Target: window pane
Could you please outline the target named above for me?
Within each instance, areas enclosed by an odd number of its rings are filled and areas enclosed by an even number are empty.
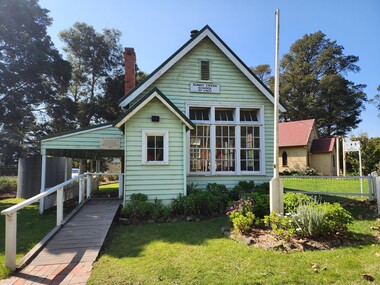
[[[164,161],[164,136],[147,136],[147,161]]]
[[[155,146],[155,136],[147,136],[147,147],[150,148],[154,148]]]
[[[254,141],[254,148],[260,148],[260,139],[259,138],[255,138]]]
[[[210,171],[210,126],[201,126],[197,125],[195,129],[190,131],[190,172],[206,172]]]
[[[240,163],[241,171],[260,171],[260,127],[248,126],[241,126],[241,149],[240,151],[241,161]]]
[[[156,149],[156,154],[155,161],[163,161],[164,154],[164,150],[163,148],[160,148]]]
[[[259,137],[260,137],[259,131],[259,127],[254,127],[254,136],[258,138]]]
[[[215,112],[215,120],[218,121],[234,121],[234,109],[216,109]]]
[[[190,114],[190,119],[192,120],[207,121],[209,120],[210,108],[196,108],[192,107],[189,112]]]
[[[147,151],[147,161],[155,161],[155,149],[148,148]]]
[[[163,148],[163,136],[156,136],[156,147],[159,148]]]
[[[257,122],[258,120],[258,110],[256,109],[241,109],[240,112],[240,121],[251,122]]]
[[[216,126],[216,133],[220,135],[216,137],[216,158],[215,156],[216,163],[215,167],[216,171],[235,171],[235,126]]]

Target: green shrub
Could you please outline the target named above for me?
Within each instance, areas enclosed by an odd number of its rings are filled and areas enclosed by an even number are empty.
[[[256,185],[254,189],[254,192],[261,194],[268,194],[269,196],[269,191],[270,187],[269,186],[269,182],[264,182],[264,183]]]
[[[256,192],[256,189],[255,192],[250,193],[248,196],[248,197],[252,198],[254,202],[253,213],[257,217],[263,218],[264,216],[269,215],[270,211],[270,201],[269,194],[264,194]]]
[[[297,234],[301,236],[312,237],[310,238],[328,237],[337,233],[346,232],[348,224],[352,222],[352,217],[350,213],[337,203],[332,204],[327,202],[319,204],[315,202],[309,204],[301,205],[298,208],[297,214],[293,216],[293,220],[294,226],[298,229]]]
[[[179,198],[174,198],[171,203],[171,205],[172,211],[174,215],[184,215],[185,213],[185,208],[184,201],[186,197],[180,194],[178,197]]]
[[[156,220],[160,220],[161,219],[165,221],[166,220],[172,215],[172,208],[170,205],[166,205],[162,204],[162,201],[156,198],[153,204],[155,208],[152,213],[152,218]]]
[[[325,235],[324,229],[324,224],[326,220],[326,211],[325,207],[321,207],[321,205],[316,203],[311,203],[309,204],[301,205],[298,207],[297,214],[294,215],[292,219],[297,231],[297,234],[304,237],[317,238]]]
[[[247,212],[244,216],[242,213],[236,212],[231,212],[229,216],[233,226],[234,230],[234,231],[239,233],[244,234],[248,233],[251,228],[253,227],[255,219],[255,215],[251,212]]]
[[[287,213],[296,213],[299,206],[304,204],[308,204],[314,202],[315,202],[314,198],[305,194],[288,192],[284,194],[284,212]]]
[[[157,217],[158,213],[157,214],[157,209],[153,203],[152,202],[136,200],[131,200],[129,203],[125,204],[121,212],[121,215],[128,218],[135,220],[145,220],[150,219],[154,217]]]
[[[319,207],[324,207],[324,208],[326,212],[326,219],[323,226],[324,226],[323,232],[325,236],[339,232],[343,232],[347,231],[347,227],[353,220],[353,219],[350,213],[342,207],[339,203],[335,203],[331,204],[331,203],[326,202],[322,204],[319,204]]]
[[[183,196],[181,195],[177,198],[173,199],[171,204],[172,210],[174,215],[203,216],[208,216],[215,212],[219,213],[223,211],[225,207],[225,195],[223,195],[222,188],[217,187],[217,188],[207,190],[202,190],[196,189],[191,192],[188,196]]]
[[[130,200],[133,201],[139,201],[143,202],[148,200],[148,196],[144,194],[140,193],[135,193],[137,194],[133,194],[130,196]]]
[[[216,197],[222,202],[224,206],[227,206],[228,202],[231,200],[230,195],[231,194],[230,192],[225,185],[221,184],[213,183],[208,183],[206,187],[206,192],[209,192]]]
[[[188,195],[195,191],[198,187],[199,185],[197,183],[189,182],[191,183],[187,184],[187,193]]]
[[[0,192],[3,193],[12,193],[16,194],[17,190],[17,177],[0,177]]]
[[[269,215],[264,217],[264,223],[266,226],[270,226],[275,234],[282,238],[286,240],[289,240],[295,234],[295,230],[294,226],[292,222],[292,218],[288,215],[284,216],[277,213],[273,211]]]

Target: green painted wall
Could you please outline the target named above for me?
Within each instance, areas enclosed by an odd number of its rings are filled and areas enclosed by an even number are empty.
[[[97,150],[101,149],[100,146],[100,139],[105,137],[110,138],[120,138],[120,149],[124,149],[124,140],[123,133],[117,128],[111,126],[104,128],[95,128],[90,130],[64,135],[50,139],[42,140],[41,143],[41,148],[50,149],[84,149]]]
[[[178,62],[147,89],[146,92],[157,86],[182,112],[186,113],[186,103],[195,102],[201,102],[213,104],[220,103],[226,103],[238,105],[245,105],[249,104],[254,105],[264,106],[265,159],[265,176],[238,176],[234,175],[222,176],[192,176],[188,177],[188,182],[198,183],[202,186],[210,182],[214,182],[226,184],[231,187],[236,184],[239,180],[253,180],[259,183],[270,180],[273,174],[273,105],[248,79],[219,49],[212,41],[206,38],[195,47]],[[211,78],[212,83],[220,84],[221,88],[221,94],[213,94],[191,93],[189,84],[193,82],[199,82],[199,60],[211,60]]]
[[[183,153],[183,124],[165,105],[156,98],[154,98],[138,112],[125,123],[125,138],[126,142],[125,159],[125,171],[126,175],[125,186],[125,199],[129,200],[131,194],[136,193],[142,193],[147,195],[151,201],[156,198],[167,201],[178,196],[180,194],[184,194],[184,180]],[[169,165],[142,165],[142,130],[158,130],[169,131]],[[151,115],[160,115],[160,122],[151,122]]]

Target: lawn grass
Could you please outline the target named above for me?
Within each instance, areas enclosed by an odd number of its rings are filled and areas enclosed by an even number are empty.
[[[47,214],[39,215],[39,204],[33,204],[19,211],[17,217],[17,260],[19,260],[43,238],[49,231],[55,227],[56,217],[55,213],[50,212]],[[0,279],[6,278],[10,275],[10,271],[5,266],[5,217],[1,215],[0,220]],[[12,206],[23,201],[23,199],[17,198],[9,199],[0,200],[0,211]]]
[[[295,176],[284,176],[283,178],[284,191],[296,191],[315,192],[338,193],[353,193],[357,194],[361,193],[360,179],[356,178],[351,179],[346,177],[338,178],[316,178],[312,177],[308,178],[299,178]],[[362,180],[363,189],[363,193],[367,194],[367,198],[369,191],[367,178]]]
[[[328,250],[284,253],[279,251],[259,249],[236,242],[222,235],[220,228],[227,223],[226,217],[219,217],[199,222],[182,222],[162,224],[126,225],[117,225],[112,229],[109,239],[101,256],[95,264],[88,284],[371,284],[362,278],[362,274],[371,274],[375,279],[376,284],[380,284],[380,273],[379,269],[380,259],[375,253],[380,253],[380,243],[374,237],[374,231],[369,228],[377,224],[375,214],[364,208],[355,207],[354,218],[361,214],[362,220],[356,219],[349,229],[353,232],[353,239],[336,250]],[[317,263],[321,269],[318,273],[314,272],[310,263]]]
[[[93,196],[96,197],[114,197],[112,198],[118,197],[119,185],[119,183],[111,183],[113,184],[100,185],[98,190],[94,191]]]

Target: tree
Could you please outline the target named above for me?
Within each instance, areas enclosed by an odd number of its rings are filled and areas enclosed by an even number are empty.
[[[56,126],[64,126],[64,128],[69,129],[88,126],[94,123],[99,123],[104,121],[101,110],[106,86],[121,76],[123,69],[122,47],[119,43],[121,32],[115,29],[103,29],[102,33],[96,32],[94,28],[87,24],[77,22],[70,28],[61,32],[60,37],[65,44],[64,50],[67,54],[67,57],[72,66],[72,77],[68,94],[62,95],[56,103],[50,105],[50,113],[53,117],[51,124],[52,128],[56,128]]]
[[[365,85],[357,85],[343,77],[349,72],[359,72],[360,68],[356,64],[359,59],[357,56],[343,54],[344,48],[326,37],[326,35],[319,31],[313,34],[306,34],[303,38],[296,41],[291,47],[289,53],[285,54],[280,65],[282,69],[280,81],[280,95],[282,102],[288,112],[284,115],[286,120],[300,120],[313,118],[317,118],[317,126],[322,136],[343,135],[347,133],[361,122],[360,115],[366,100],[366,95],[363,91]]]
[[[123,110],[119,106],[119,100],[125,95],[124,84],[124,75],[118,75],[120,76],[106,78],[103,88],[104,88],[104,96],[100,98],[100,102],[99,103],[102,108],[99,108],[98,116],[102,118],[107,121],[112,121],[118,118],[118,116],[122,114]],[[138,69],[136,64],[135,83],[137,86],[140,82],[148,75],[142,71]]]
[[[380,137],[369,138],[367,133],[363,133],[356,137],[354,135],[349,139],[352,141],[360,141],[361,147],[362,163],[362,167],[363,175],[367,175],[371,173],[371,172],[375,170],[379,170],[380,164]],[[358,152],[347,152],[347,169],[352,172],[359,174],[359,159]]]
[[[271,73],[272,71],[269,64],[262,64],[250,68],[253,73],[265,84],[268,86],[269,85],[272,78]]]
[[[378,116],[379,118],[380,116],[380,93],[379,93],[375,95],[373,99],[370,100],[371,103],[375,104],[375,105],[379,111]],[[377,91],[380,91],[380,84],[377,88]]]
[[[60,92],[64,92],[70,77],[70,64],[63,60],[59,52],[55,49],[51,39],[47,34],[47,29],[52,20],[48,16],[48,10],[41,8],[36,0],[0,0],[0,165],[15,165],[18,158],[27,154],[30,148],[36,130],[37,116],[42,119],[45,114],[44,106]]]

